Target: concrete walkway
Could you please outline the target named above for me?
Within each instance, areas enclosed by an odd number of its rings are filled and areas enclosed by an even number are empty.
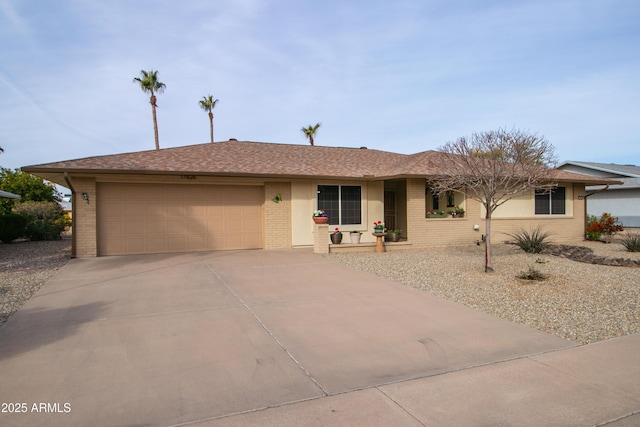
[[[249,251],[73,259],[0,329],[1,426],[67,425],[334,426],[476,426],[628,426],[640,424],[640,334],[583,346],[533,330],[332,262],[308,251]]]

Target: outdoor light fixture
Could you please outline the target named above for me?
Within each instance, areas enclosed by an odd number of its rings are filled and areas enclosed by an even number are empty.
[[[86,201],[88,204],[89,202],[89,194],[86,192],[82,192],[81,195],[82,199]]]

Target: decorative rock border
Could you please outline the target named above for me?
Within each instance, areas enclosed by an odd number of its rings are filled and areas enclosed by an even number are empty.
[[[631,267],[640,268],[640,260],[636,260],[621,258],[613,258],[595,255],[591,248],[580,246],[558,244],[554,244],[549,246],[545,253],[579,262],[599,265],[614,266]]]

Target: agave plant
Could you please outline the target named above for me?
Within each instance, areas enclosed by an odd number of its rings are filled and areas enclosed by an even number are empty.
[[[528,253],[540,253],[547,249],[551,243],[548,240],[549,234],[543,231],[542,227],[538,226],[528,230],[521,228],[518,229],[512,233],[506,233],[514,239],[514,244],[523,250]]]

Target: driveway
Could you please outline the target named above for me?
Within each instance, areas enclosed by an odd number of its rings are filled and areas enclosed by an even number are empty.
[[[255,251],[73,259],[0,329],[1,425],[10,425],[338,425],[595,425],[621,419],[618,423],[638,421],[640,397],[640,338],[635,335],[586,347],[512,323],[336,263],[305,250]]]

